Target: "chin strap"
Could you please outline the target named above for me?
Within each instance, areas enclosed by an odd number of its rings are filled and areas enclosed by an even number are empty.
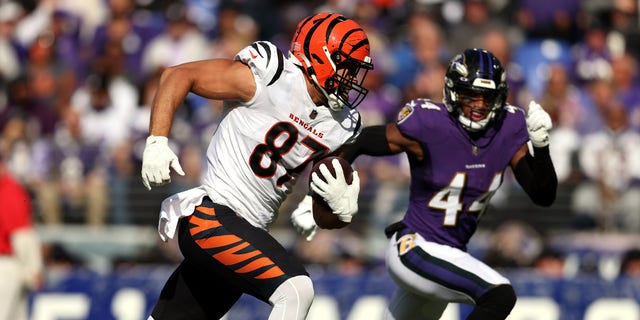
[[[312,80],[317,89],[322,93],[326,100],[328,106],[331,110],[338,111],[344,108],[344,103],[333,93],[329,93],[320,85],[315,73],[315,71],[309,60],[303,55],[298,56],[305,62],[305,66],[301,65],[299,60],[292,54],[290,54],[288,60],[301,67],[305,70],[305,72]]]
[[[495,116],[495,112],[491,111],[485,118],[479,121],[474,121],[466,117],[461,113],[458,116],[458,120],[463,126],[467,130],[473,132],[478,132],[483,130],[486,128],[490,121],[492,121]]]

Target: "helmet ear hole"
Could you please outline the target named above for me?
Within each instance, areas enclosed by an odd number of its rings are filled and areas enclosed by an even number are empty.
[[[342,59],[341,53],[337,51],[331,54],[331,58],[335,63],[339,63]]]
[[[328,78],[327,79],[325,83],[325,86],[328,88],[333,88],[335,83],[334,77],[333,76]]]

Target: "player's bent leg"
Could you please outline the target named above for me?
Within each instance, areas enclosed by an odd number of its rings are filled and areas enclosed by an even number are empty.
[[[151,319],[158,320],[196,320],[221,319],[241,296],[242,292],[223,279],[217,277],[213,274],[203,271],[185,260],[177,268],[166,282],[151,313]]]
[[[467,320],[497,320],[506,319],[515,305],[517,298],[513,286],[504,284],[493,288],[477,299],[475,308],[467,318]]]
[[[436,320],[440,318],[449,303],[439,300],[431,300],[401,288],[397,288],[394,293],[385,311],[383,318],[385,320],[406,320],[413,319]]]
[[[395,232],[391,237],[386,259],[389,274],[399,286],[406,290],[423,297],[426,301],[433,300],[471,304],[476,306],[475,315],[468,319],[505,319],[515,304],[516,296],[508,280],[486,264],[460,249],[427,241],[406,227]]]
[[[227,207],[215,204],[205,197],[201,205],[197,207],[192,215],[182,220],[179,226],[179,245],[186,260],[210,277],[214,277],[220,283],[224,283],[226,288],[216,291],[223,295],[236,292],[249,294],[277,308],[276,314],[281,312],[286,314],[286,319],[304,319],[313,298],[313,287],[303,264],[265,230],[253,226]],[[220,304],[209,304],[203,307],[216,306],[217,310],[206,310],[209,319],[216,319],[224,314],[216,313],[224,307],[226,311],[234,304],[222,299]],[[295,308],[304,313],[295,317],[289,315]],[[207,293],[198,295],[207,297]]]
[[[290,278],[277,287],[273,294],[269,298],[269,302],[272,304],[273,308],[268,320],[287,320],[291,319],[303,320],[305,319],[314,297],[314,291],[311,279],[307,276],[300,275]]]

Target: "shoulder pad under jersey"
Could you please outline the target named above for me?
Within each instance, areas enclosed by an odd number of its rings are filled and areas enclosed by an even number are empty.
[[[443,106],[437,104],[427,99],[415,99],[406,103],[403,107],[399,112],[396,120],[399,124],[403,122],[410,116],[413,114],[415,109],[423,109],[439,111],[446,111]]]
[[[509,113],[514,113],[518,112],[522,114],[522,115],[526,117],[526,111],[520,107],[509,104],[506,104],[504,107],[506,112]]]
[[[250,66],[254,74],[260,78],[267,86],[273,84],[281,75],[284,69],[285,57],[281,50],[271,43],[266,41],[257,41],[246,47],[236,54],[235,59],[243,62]]]

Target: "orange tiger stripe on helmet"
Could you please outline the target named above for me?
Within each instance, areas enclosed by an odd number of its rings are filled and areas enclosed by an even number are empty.
[[[340,53],[345,56],[360,61],[370,61],[370,45],[366,34],[360,25],[354,21],[336,13],[320,13],[302,20],[298,25],[292,40],[290,51],[296,57],[307,72],[311,72],[315,74],[320,85],[327,90],[335,89],[339,84],[332,79],[336,72],[335,62],[330,59],[338,57],[335,53]],[[308,69],[305,59],[312,64]],[[330,56],[324,51],[325,46]]]

